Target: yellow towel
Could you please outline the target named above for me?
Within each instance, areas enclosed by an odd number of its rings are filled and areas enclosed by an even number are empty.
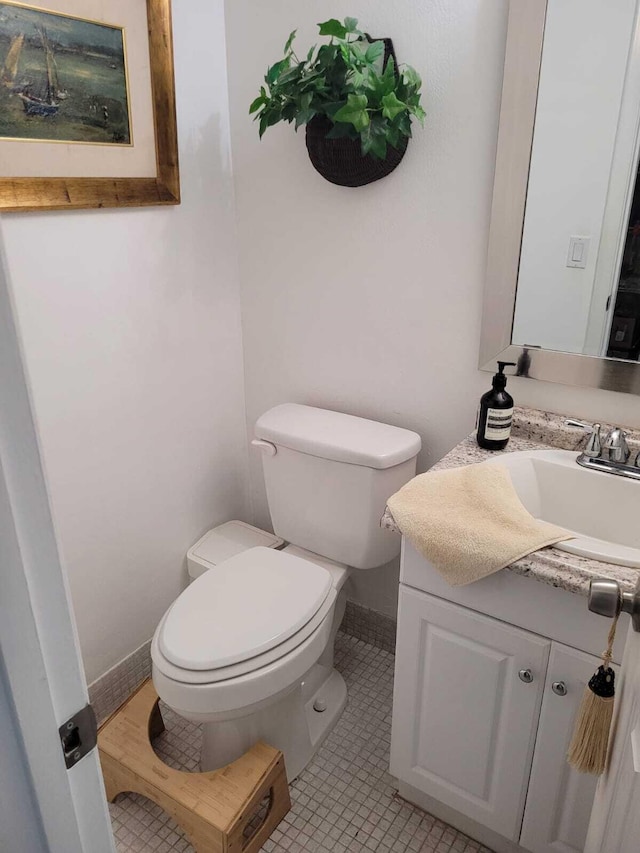
[[[484,462],[459,468],[424,474],[416,477],[388,500],[388,505],[400,530],[453,587],[466,585],[507,567],[523,556],[572,537],[566,530],[533,518],[520,501],[507,470],[504,466]]]

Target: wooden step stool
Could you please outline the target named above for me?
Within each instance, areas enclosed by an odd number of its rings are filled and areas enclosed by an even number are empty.
[[[147,680],[102,726],[98,735],[98,746],[108,801],[112,802],[118,794],[125,792],[138,793],[151,800],[169,814],[183,830],[197,853],[256,853],[291,808],[283,754],[271,746],[259,742],[233,763],[212,772],[195,773],[172,770],[154,752],[150,740],[165,730],[152,680]]]

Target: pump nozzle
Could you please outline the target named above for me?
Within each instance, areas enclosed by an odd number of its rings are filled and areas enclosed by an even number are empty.
[[[508,366],[516,366],[516,363],[498,361],[499,372],[494,375],[492,384],[494,389],[499,390],[503,390],[506,386],[507,382],[507,378],[504,372],[504,368]]]

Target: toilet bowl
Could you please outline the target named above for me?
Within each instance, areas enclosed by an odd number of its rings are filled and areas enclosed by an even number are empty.
[[[164,616],[152,640],[153,682],[160,697],[181,716],[205,727],[200,767],[205,771],[229,764],[261,738],[285,753],[289,779],[299,774],[343,710],[347,694],[343,678],[333,669],[333,642],[344,613],[346,597],[342,588],[348,576],[348,568],[291,546],[280,552],[261,547],[245,551],[195,580]],[[253,616],[273,606],[274,600],[265,601],[265,586],[279,584],[280,624],[265,620],[261,626],[250,625]],[[293,577],[299,582],[298,596],[288,585]],[[215,624],[216,630],[207,637],[207,626]],[[255,586],[256,574],[261,574],[262,585]]]
[[[267,412],[256,424],[256,443],[262,448],[268,498],[276,535],[292,543],[280,551],[265,547],[252,547],[214,566],[197,577],[169,609],[157,627],[152,643],[152,677],[159,696],[180,715],[203,726],[201,770],[211,770],[235,760],[260,739],[283,751],[289,780],[299,774],[339,718],[348,697],[345,682],[333,665],[334,640],[344,614],[346,599],[344,587],[350,572],[384,564],[399,552],[400,537],[378,526],[388,497],[413,476],[421,438],[410,431],[310,407],[288,404]]]

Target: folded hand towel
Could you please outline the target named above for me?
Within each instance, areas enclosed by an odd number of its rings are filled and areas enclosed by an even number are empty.
[[[486,462],[417,476],[387,501],[399,529],[452,586],[462,586],[483,578],[508,566],[527,554],[573,537],[566,530],[533,518],[522,504],[516,492],[507,469],[499,464]]]

